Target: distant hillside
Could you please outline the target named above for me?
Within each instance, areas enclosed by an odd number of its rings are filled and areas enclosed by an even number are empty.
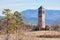
[[[25,10],[21,12],[22,15],[25,22],[33,24],[37,24],[38,22],[38,10],[33,10],[27,9],[29,10]],[[45,10],[45,20],[46,22],[44,23],[49,24],[54,24],[58,19],[59,17],[60,19],[60,10]]]
[[[55,24],[59,22],[60,22],[59,17],[60,19],[60,10],[45,10],[45,14],[46,18],[45,17],[46,21],[46,24]]]
[[[60,23],[60,10],[45,10],[45,23],[48,24],[53,24]],[[21,12],[22,15],[24,20],[26,23],[37,24],[38,22],[38,10],[37,9],[35,10],[27,9],[29,10],[25,10]],[[0,16],[0,19],[4,17],[2,16]]]
[[[0,19],[4,18],[2,17],[4,16],[0,16]]]
[[[37,24],[37,19],[38,15],[37,10],[24,10],[26,11],[22,11],[21,13],[25,22],[33,24]]]

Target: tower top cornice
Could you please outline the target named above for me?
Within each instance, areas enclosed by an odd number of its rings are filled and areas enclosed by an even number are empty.
[[[43,6],[41,6],[37,9],[41,10],[44,10]]]

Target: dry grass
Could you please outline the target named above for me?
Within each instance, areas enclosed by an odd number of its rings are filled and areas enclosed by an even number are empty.
[[[34,32],[26,32],[25,35],[33,36],[38,37],[42,37],[53,38],[60,38],[60,31],[36,31]]]
[[[50,35],[56,35],[60,36],[60,32],[54,31],[40,31],[28,32],[20,31],[16,34],[17,33],[13,34],[10,34],[9,39],[10,40],[60,40],[60,38],[42,38],[39,36]],[[6,35],[0,35],[0,40],[6,40]]]

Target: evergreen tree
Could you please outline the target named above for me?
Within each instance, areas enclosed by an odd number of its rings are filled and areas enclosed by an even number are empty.
[[[7,26],[6,33],[7,31],[7,36],[6,40],[8,40],[9,36],[9,32],[8,21],[8,17],[11,12],[11,10],[9,9],[4,9],[2,12],[2,14],[5,14],[7,19]]]

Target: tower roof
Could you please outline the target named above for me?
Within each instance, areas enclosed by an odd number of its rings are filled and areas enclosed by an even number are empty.
[[[41,6],[38,8],[39,10],[42,9],[43,10],[44,9],[43,6]]]
[[[37,9],[43,9],[43,6],[41,6]]]

